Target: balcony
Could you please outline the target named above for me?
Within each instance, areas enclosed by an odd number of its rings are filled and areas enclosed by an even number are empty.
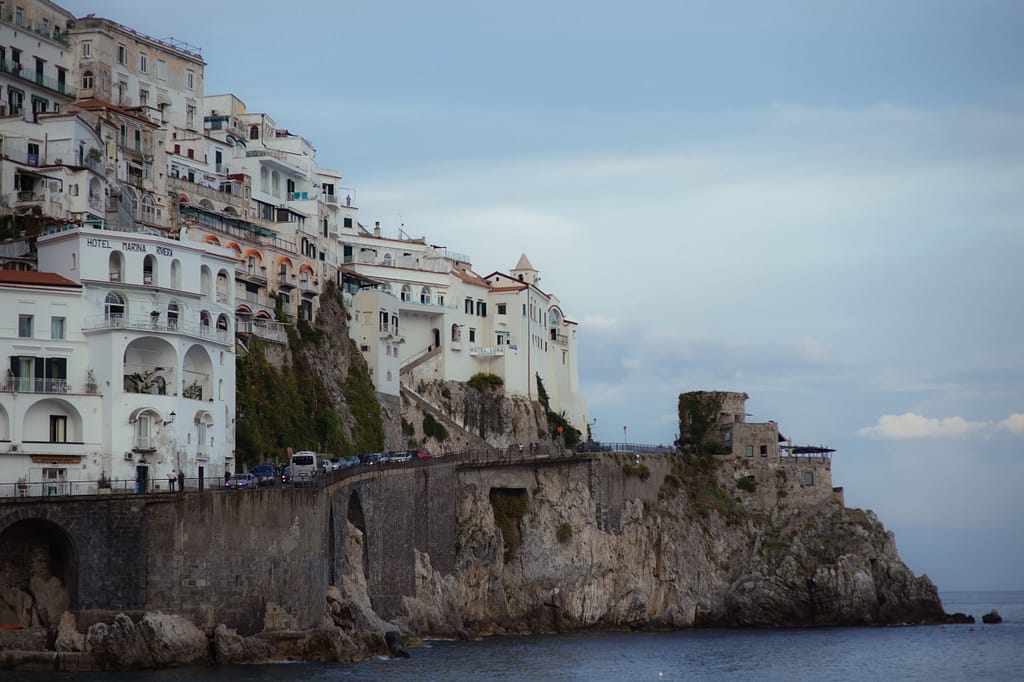
[[[0,69],[4,72],[9,73],[25,81],[37,84],[50,90],[69,97],[73,98],[77,96],[77,90],[66,82],[36,73],[29,70],[19,63],[13,63],[6,60],[0,60]]]
[[[70,392],[71,387],[64,378],[9,377],[4,385],[3,390],[11,392],[20,393],[65,394]]]
[[[280,273],[278,276],[278,289],[296,289],[296,279],[294,274]]]
[[[237,333],[245,335],[252,335],[262,339],[283,343],[287,343],[287,334],[285,330],[285,325],[272,321],[255,319],[257,320],[237,320],[236,325]]]
[[[83,331],[88,332],[111,330],[131,330],[160,333],[171,333],[182,334],[216,342],[225,345],[233,344],[233,338],[228,331],[215,328],[209,325],[203,325],[172,318],[166,321],[146,315],[131,316],[127,315],[95,315],[87,317],[83,320]]]
[[[248,282],[256,285],[262,287],[266,286],[267,282],[267,271],[266,267],[249,266],[245,264],[238,264],[235,269],[235,276],[236,280]]]

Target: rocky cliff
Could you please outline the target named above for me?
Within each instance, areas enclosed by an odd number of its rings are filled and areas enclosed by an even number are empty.
[[[537,467],[530,488],[524,491],[490,491],[467,476],[458,492],[458,567],[454,575],[443,576],[431,570],[428,557],[419,557],[418,596],[406,601],[405,629],[418,634],[446,635],[569,631],[590,628],[671,628],[697,626],[794,626],[934,622],[945,617],[935,587],[927,577],[915,577],[899,558],[893,538],[871,512],[844,508],[837,498],[814,505],[786,505],[783,498],[769,512],[748,510],[741,496],[730,496],[717,486],[713,463],[694,467],[678,461],[652,500],[625,499],[616,530],[600,530],[587,467]]]

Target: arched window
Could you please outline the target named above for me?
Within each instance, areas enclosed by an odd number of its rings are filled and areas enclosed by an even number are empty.
[[[207,297],[211,294],[212,280],[212,275],[207,265],[203,265],[201,271],[201,292],[203,296]]]
[[[217,323],[217,330],[226,333],[229,331],[229,322],[227,316],[223,314],[218,316]]]
[[[452,324],[451,331],[451,342],[459,342],[461,339],[461,327],[457,324]]]
[[[169,330],[175,330],[178,328],[179,306],[174,302],[168,303],[167,312],[167,325]]]
[[[218,303],[228,303],[229,299],[229,279],[226,272],[222,270],[218,272],[216,284],[217,293],[216,297]]]
[[[181,289],[181,265],[180,260],[174,259],[171,264],[171,286],[175,289]]]
[[[133,427],[133,449],[137,451],[151,451],[156,449],[155,427],[158,421],[159,415],[153,410],[146,409],[136,415]]]
[[[431,302],[431,292],[429,287],[421,287],[420,298],[420,303],[429,305]]]
[[[93,73],[91,70],[83,71],[82,78],[82,89],[86,89],[86,90],[94,88],[94,84],[95,78]]]
[[[156,258],[151,254],[145,256],[143,263],[143,283],[146,285],[157,285],[156,270]]]
[[[200,317],[201,335],[205,337],[209,336],[211,321],[211,317],[208,311],[201,311]]]
[[[124,298],[119,293],[111,292],[106,296],[104,308],[104,319],[113,325],[119,326],[123,323],[126,310]]]
[[[249,140],[258,140],[260,131],[258,125],[252,125],[249,129]]]
[[[401,293],[400,297],[403,302],[407,302],[411,301],[411,285],[406,284],[401,287]]]
[[[123,273],[123,254],[119,251],[112,251],[108,259],[109,269],[109,281],[114,282],[121,282]]]
[[[155,222],[156,209],[154,200],[152,196],[146,193],[143,198],[141,203],[142,209],[142,222],[153,223]]]
[[[392,266],[392,255],[389,253],[385,253],[383,257],[383,265],[388,267]]]

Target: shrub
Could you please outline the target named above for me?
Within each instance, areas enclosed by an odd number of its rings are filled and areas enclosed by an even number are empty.
[[[556,533],[556,537],[559,542],[564,544],[570,540],[573,534],[571,525],[567,522],[563,522],[558,528]]]
[[[425,435],[438,441],[445,441],[448,437],[448,433],[445,427],[441,424],[430,414],[426,413],[423,420],[423,431]]]
[[[674,488],[680,488],[682,485],[682,481],[675,473],[670,473],[665,475],[664,479],[664,483]]]
[[[478,372],[471,377],[467,383],[473,388],[483,392],[496,389],[502,387],[504,382],[502,378],[496,374],[484,372]]]
[[[753,492],[756,490],[757,484],[756,480],[754,476],[744,476],[736,481],[736,487],[741,490],[748,492]]]

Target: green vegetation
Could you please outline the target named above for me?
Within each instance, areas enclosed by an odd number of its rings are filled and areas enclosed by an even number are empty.
[[[426,413],[423,419],[423,431],[426,436],[440,442],[448,439],[448,433],[445,427],[434,418],[432,414]]]
[[[582,431],[572,426],[566,418],[564,413],[556,413],[550,409],[549,397],[539,374],[536,376],[538,401],[544,408],[548,425],[548,433],[555,437],[561,434],[564,438],[564,445],[568,448],[573,448],[581,442]]]
[[[320,368],[312,365],[305,351],[328,341],[321,328],[300,331],[288,334],[292,362],[279,369],[268,361],[262,341],[256,338],[250,339],[248,353],[239,357],[236,363],[236,450],[239,465],[246,466],[283,457],[288,447],[298,450],[307,449],[338,456],[382,450],[384,442],[383,421],[373,385],[361,355],[347,338],[343,342],[349,344],[351,363],[340,387],[351,416],[351,428],[338,410],[344,407],[334,405]],[[330,315],[333,307],[341,311],[341,297],[335,285],[329,283],[321,298],[321,315]]]
[[[572,527],[568,522],[563,522],[558,528],[556,532],[556,537],[559,542],[563,544],[568,542],[572,537],[573,534]]]
[[[519,526],[519,522],[528,512],[525,490],[517,490],[492,488],[489,495],[493,513],[495,525],[501,533],[504,543],[504,554],[506,562],[514,557],[516,552],[521,545],[522,540]]]
[[[629,463],[625,463],[622,468],[624,475],[628,477],[635,476],[639,477],[640,479],[644,481],[648,480],[651,474],[649,468],[644,464],[640,464],[636,466]]]
[[[757,482],[754,476],[744,476],[736,481],[736,487],[741,490],[752,493],[757,489]]]
[[[471,377],[467,383],[469,386],[482,392],[492,391],[501,388],[504,383],[503,379],[499,376],[492,373],[478,372]]]
[[[722,403],[722,397],[713,393],[701,391],[680,394],[678,399],[679,437],[676,447],[685,452],[690,452],[714,454],[707,449],[711,444],[706,442],[710,432],[717,423]]]
[[[664,478],[664,483],[669,486],[673,488],[678,489],[682,487],[682,482],[678,475],[674,473],[667,473]]]

